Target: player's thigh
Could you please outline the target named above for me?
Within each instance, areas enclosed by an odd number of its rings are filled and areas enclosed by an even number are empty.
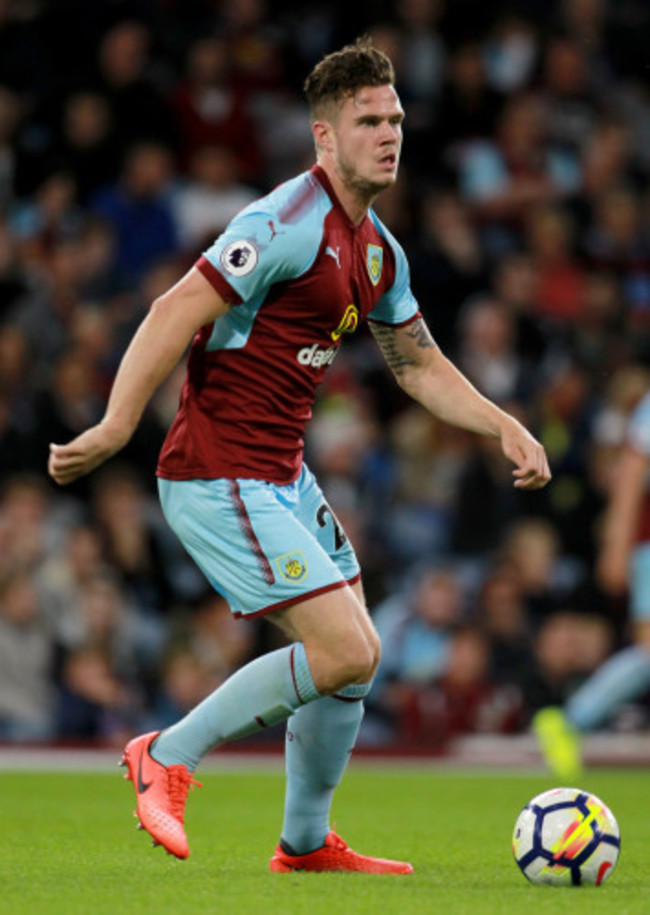
[[[335,565],[339,568],[344,579],[351,584],[359,581],[361,576],[359,564],[353,547],[343,527],[325,497],[316,479],[305,463],[297,483],[297,498],[293,510],[301,524],[312,534]]]
[[[167,521],[215,589],[227,599],[234,613],[239,616],[253,616],[273,612],[315,596],[346,587],[347,583],[340,570],[313,535],[296,516],[292,503],[295,499],[294,487],[276,487],[263,481],[218,479],[220,480],[158,481],[161,503]]]

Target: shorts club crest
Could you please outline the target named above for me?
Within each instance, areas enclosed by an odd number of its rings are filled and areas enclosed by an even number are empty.
[[[276,558],[275,562],[281,574],[286,580],[294,582],[300,582],[305,578],[308,572],[308,568],[303,554],[300,549],[291,553]]]

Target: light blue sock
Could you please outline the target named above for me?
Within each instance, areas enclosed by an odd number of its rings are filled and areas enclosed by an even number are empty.
[[[184,764],[192,772],[207,751],[221,743],[241,738],[286,719],[299,708],[322,697],[314,685],[303,644],[298,643],[261,656],[240,669],[186,716],[159,736],[152,747],[152,756],[163,765]]]
[[[576,728],[582,731],[590,731],[605,722],[618,706],[642,694],[650,688],[650,652],[638,646],[632,646],[617,653],[598,669],[570,698],[565,709],[568,718]]]
[[[343,698],[325,697],[298,710],[288,722],[286,741],[286,793],[282,840],[295,854],[304,854],[321,847],[330,828],[329,818],[333,792],[342,777],[356,740],[363,716],[363,699],[371,684],[350,685],[338,693]]]

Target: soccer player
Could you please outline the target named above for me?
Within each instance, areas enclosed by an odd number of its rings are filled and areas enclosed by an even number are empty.
[[[379,640],[365,605],[359,568],[353,549],[303,459],[303,434],[317,388],[345,336],[367,320],[399,384],[436,417],[499,440],[504,455],[514,463],[514,487],[535,490],[551,478],[543,448],[520,423],[480,395],[436,347],[410,290],[408,269],[402,249],[370,208],[377,195],[396,181],[401,148],[403,115],[390,59],[363,39],[320,60],[305,82],[318,163],[243,210],[193,268],[153,305],[123,356],[102,421],[66,445],[52,444],[49,469],[57,483],[67,484],[98,466],[129,440],[150,397],[192,343],[180,406],[161,453],[158,469],[160,495],[165,517],[195,560],[238,617],[267,614],[292,643],[248,663],[173,727],[134,738],[127,746],[123,758],[135,787],[140,824],[170,852],[183,859],[189,852],[182,819],[193,771],[209,749],[289,718],[286,736],[286,801],[281,840],[271,859],[271,871],[352,871],[411,874],[411,864],[357,855],[329,827],[330,802],[353,748],[380,651]]]
[[[634,627],[634,642],[613,655],[571,696],[563,708],[551,707],[540,710],[533,720],[533,727],[548,765],[555,774],[568,781],[578,778],[582,769],[580,735],[603,725],[621,705],[638,697],[650,689],[650,486],[648,480],[650,465],[650,392],[642,398],[631,416],[626,439],[612,476],[613,484],[606,512],[596,573],[604,589],[613,595],[621,595],[630,590],[629,610]]]

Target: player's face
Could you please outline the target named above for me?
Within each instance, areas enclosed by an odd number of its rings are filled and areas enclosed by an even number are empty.
[[[402,142],[402,124],[404,113],[397,94],[392,85],[362,88],[352,97],[345,100],[340,109],[336,123],[331,124],[334,166],[346,187],[365,197],[373,197],[396,181]]]

